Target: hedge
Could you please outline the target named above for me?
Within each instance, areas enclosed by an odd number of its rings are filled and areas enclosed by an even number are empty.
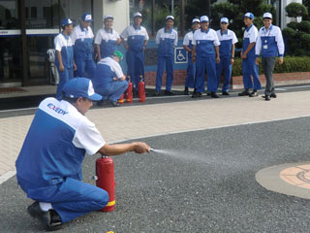
[[[275,66],[274,73],[282,73],[303,72],[310,72],[310,57],[284,57],[284,63],[281,65],[278,64],[278,58]],[[236,58],[233,67],[232,76],[241,76],[242,74],[242,59],[238,58]],[[262,65],[260,65],[259,66],[259,73],[263,75]],[[260,59],[260,64],[261,64],[261,57]]]

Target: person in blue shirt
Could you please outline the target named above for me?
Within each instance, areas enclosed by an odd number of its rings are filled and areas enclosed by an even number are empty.
[[[196,71],[197,69],[195,84],[195,90],[192,96],[194,98],[201,97],[201,96],[205,89],[205,71],[207,71],[207,78],[208,94],[213,98],[218,98],[220,97],[216,94],[217,90],[216,63],[220,63],[219,48],[220,43],[216,31],[210,28],[209,27],[209,20],[208,16],[201,16],[200,21],[201,25],[201,29],[195,31],[193,38],[193,62],[197,61],[196,62]]]
[[[107,57],[102,59],[98,62],[95,74],[92,80],[93,82],[95,91],[103,96],[102,101],[98,102],[98,106],[102,105],[105,101],[110,101],[111,105],[115,107],[121,106],[119,105],[118,100],[128,87],[128,83],[126,80],[126,76],[123,74],[122,69],[119,63],[123,58],[123,54],[119,51],[115,51],[111,57]]]
[[[174,51],[174,47],[176,47],[178,42],[178,35],[177,31],[173,29],[174,22],[174,18],[171,14],[166,17],[166,26],[158,31],[156,37],[155,41],[158,46],[158,57],[157,70],[156,83],[156,87],[154,95],[156,96],[160,95],[162,84],[162,79],[164,71],[165,65],[166,67],[167,74],[166,79],[166,86],[165,95],[171,95],[175,94],[171,91],[173,80],[173,73]]]
[[[272,24],[272,14],[268,12],[263,15],[263,20],[264,26],[259,31],[258,37],[256,45],[256,63],[258,66],[259,62],[258,58],[261,53],[262,59],[262,63],[263,69],[266,79],[265,100],[268,101],[272,98],[276,98],[277,96],[275,92],[273,77],[273,72],[276,61],[276,57],[279,56],[279,65],[283,64],[283,59],[285,46],[284,45],[281,29],[278,27]]]
[[[183,46],[186,51],[188,52],[188,58],[187,73],[185,83],[184,95],[189,95],[189,88],[194,88],[194,85],[196,73],[196,64],[192,62],[193,43],[192,45],[193,36],[194,32],[200,28],[200,20],[197,18],[196,18],[192,20],[192,31],[187,33],[184,38],[183,42]]]
[[[234,62],[235,52],[235,45],[238,41],[236,36],[234,32],[228,29],[229,23],[229,22],[228,18],[225,17],[221,18],[220,23],[221,29],[217,31],[217,33],[220,43],[219,49],[220,57],[220,62],[216,64],[216,68],[217,76],[218,87],[219,87],[221,78],[222,71],[224,70],[224,78],[222,90],[222,94],[225,95],[229,95],[229,90],[231,79],[232,70],[232,66]]]
[[[91,14],[86,13],[81,16],[81,21],[79,25],[74,28],[71,37],[73,45],[74,53],[74,59],[77,66],[77,69],[75,73],[76,77],[92,77],[96,68],[96,65],[93,59],[93,41],[94,35],[90,26],[91,22],[93,21]],[[86,75],[85,71],[87,71],[87,76]]]
[[[253,97],[258,96],[258,92],[261,88],[261,84],[259,78],[258,66],[255,61],[256,60],[255,51],[255,47],[258,34],[258,31],[254,24],[253,25],[254,16],[251,12],[247,12],[244,16],[244,24],[247,26],[244,32],[243,43],[241,54],[242,62],[243,77],[244,91],[238,94],[240,96],[248,96]],[[250,89],[254,89],[251,93]],[[253,81],[251,80],[253,76]]]
[[[107,15],[103,16],[104,28],[99,29],[96,34],[95,40],[94,42],[96,46],[97,57],[97,61],[99,61],[103,58],[111,56],[115,53],[114,52],[118,50],[118,46],[121,44],[121,40],[119,34],[112,28],[113,26],[114,17],[111,15]]]
[[[134,24],[129,26],[122,32],[120,36],[123,42],[124,46],[127,51],[126,58],[128,69],[127,75],[129,75],[133,86],[134,90],[138,91],[138,84],[140,81],[140,77],[141,75],[144,82],[144,53],[149,37],[147,31],[145,27],[141,26],[142,20],[142,14],[138,12],[134,14]]]
[[[27,196],[36,202],[28,206],[27,210],[30,215],[40,221],[45,228],[50,231],[60,229],[63,224],[92,211],[102,209],[109,201],[109,195],[104,189],[82,182],[82,163],[86,153],[89,155],[98,154],[112,156],[122,154],[126,152],[133,151],[140,154],[150,151],[150,147],[145,143],[141,142],[136,142],[125,144],[118,144],[108,145],[94,124],[85,115],[88,110],[92,107],[94,101],[99,101],[102,97],[94,91],[92,83],[90,79],[77,77],[68,81],[63,88],[63,97],[61,101],[51,97],[44,99],[40,104],[28,132],[16,162],[16,176],[18,183]]]
[[[73,44],[70,35],[72,33],[73,29],[73,23],[71,19],[67,18],[66,18],[62,20],[62,27],[63,31],[55,37],[54,41],[56,57],[55,55],[55,64],[58,70],[59,76],[60,78],[56,93],[56,98],[60,100],[62,97],[62,89],[66,82],[73,78],[74,76],[74,70],[76,70],[76,65],[74,61],[73,46],[72,48]]]

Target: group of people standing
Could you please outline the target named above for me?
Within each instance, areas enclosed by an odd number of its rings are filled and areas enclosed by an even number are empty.
[[[117,49],[122,43],[126,50],[126,58],[128,70],[127,74],[133,84],[133,91],[137,92],[140,78],[144,79],[144,54],[149,38],[147,31],[142,25],[142,14],[138,12],[134,14],[133,25],[128,26],[120,35],[113,29],[113,15],[106,15],[103,19],[104,27],[98,30],[95,37],[89,24],[93,21],[91,15],[86,13],[82,15],[80,24],[73,28],[73,22],[68,17],[62,21],[63,31],[55,39],[56,63],[60,76],[60,80],[56,95],[57,99],[62,99],[62,89],[65,83],[74,77],[87,77],[92,80],[95,91],[103,96],[102,102],[109,100],[113,106],[119,106],[117,100],[128,87],[128,82],[119,63],[123,58],[123,54]],[[207,72],[207,94],[214,98],[219,98],[217,91],[219,87],[222,74],[224,69],[224,79],[222,89],[222,95],[229,95],[232,67],[235,57],[235,45],[238,41],[234,32],[228,28],[229,24],[229,19],[225,17],[221,18],[220,23],[221,29],[216,31],[210,28],[208,16],[192,19],[192,31],[186,34],[183,41],[183,47],[188,53],[188,63],[184,94],[189,95],[189,88],[194,88],[193,98],[201,97],[205,90],[205,76]],[[238,96],[258,97],[258,92],[261,88],[258,70],[258,58],[261,53],[263,69],[266,77],[265,99],[276,98],[272,73],[274,69],[277,55],[279,58],[279,64],[283,64],[284,44],[280,28],[272,24],[272,14],[267,12],[263,16],[264,26],[258,31],[253,23],[254,15],[248,11],[244,16],[244,23],[246,27],[243,38],[243,44],[241,53],[244,90]],[[173,28],[175,18],[171,15],[167,15],[165,26],[158,31],[155,41],[158,46],[158,61],[155,92],[155,96],[161,95],[162,79],[165,68],[167,73],[165,95],[172,95],[174,50],[178,42],[178,33]]]
[[[215,31],[209,27],[209,17],[203,16],[199,19],[195,18],[192,22],[192,31],[186,34],[183,43],[184,48],[188,53],[188,62],[187,74],[184,93],[189,94],[188,88],[194,88],[193,98],[200,97],[204,91],[205,85],[205,71],[207,74],[207,94],[214,98],[220,98],[217,94],[223,70],[224,70],[224,79],[222,89],[222,95],[229,95],[229,90],[233,65],[235,56],[235,45],[238,41],[234,32],[228,29],[229,23],[229,19],[225,17],[221,18],[220,23],[221,30]],[[266,88],[264,98],[268,101],[272,98],[276,98],[272,73],[273,73],[277,55],[279,58],[279,64],[283,64],[284,44],[282,34],[280,28],[272,24],[272,14],[267,12],[263,16],[263,20],[264,26],[258,31],[253,23],[254,17],[253,13],[249,12],[244,15],[244,23],[246,27],[244,33],[242,50],[241,52],[244,90],[238,96],[248,96],[253,97],[258,96],[258,92],[261,88],[258,71],[259,59],[261,53],[264,73],[266,77]]]

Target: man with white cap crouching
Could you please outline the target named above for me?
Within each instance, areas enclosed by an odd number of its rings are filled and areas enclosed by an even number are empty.
[[[284,44],[282,34],[280,28],[272,24],[272,14],[268,12],[263,15],[263,20],[264,26],[259,31],[258,37],[256,45],[256,63],[258,66],[259,62],[258,58],[261,53],[262,59],[262,63],[263,69],[266,79],[265,100],[268,101],[272,98],[276,98],[273,77],[273,72],[277,56],[279,56],[279,62],[280,66],[283,62],[284,50]]]

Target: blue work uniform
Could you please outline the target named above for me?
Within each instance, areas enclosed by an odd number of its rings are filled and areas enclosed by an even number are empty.
[[[66,36],[64,33],[60,33],[55,37],[54,42],[56,52],[59,51],[61,53],[62,61],[64,67],[64,71],[60,71],[59,68],[60,63],[59,62],[58,58],[57,53],[56,53],[55,60],[55,64],[58,70],[59,76],[59,82],[56,93],[56,98],[59,100],[63,99],[62,98],[62,90],[66,82],[73,78],[74,76],[74,57],[72,40],[71,40],[70,36]]]
[[[220,44],[216,31],[210,28],[208,28],[206,32],[201,29],[195,31],[193,37],[193,45],[196,45],[196,68],[197,72],[196,75],[195,88],[197,93],[201,93],[204,92],[205,86],[205,71],[207,71],[207,84],[209,92],[217,92],[217,88],[216,65],[216,57],[215,46],[219,46]]]
[[[72,34],[70,35],[72,40],[74,52],[74,57],[77,68],[75,72],[75,77],[89,77],[89,78],[93,76],[96,68],[96,65],[93,59],[92,55],[93,41],[94,35],[91,28],[89,28],[91,27],[83,28],[79,25],[74,28],[74,29]],[[87,71],[88,76],[86,76],[85,71]]]
[[[101,59],[113,55],[115,51],[116,51],[118,46],[117,41],[120,37],[118,33],[114,30],[112,28],[110,32],[106,29],[105,28],[101,28],[96,34],[95,40],[95,44],[100,45],[100,49]]]
[[[196,64],[192,62],[192,53],[190,52],[188,52],[188,58],[187,73],[185,83],[185,88],[194,88],[195,77],[196,73]],[[183,40],[183,46],[188,46],[191,50],[193,49],[193,45],[192,43],[194,31],[191,31],[186,34]]]
[[[108,193],[104,190],[95,186],[82,182],[82,162],[86,152],[90,155],[97,153],[105,144],[104,140],[94,124],[78,111],[73,105],[68,102],[63,100],[59,101],[50,97],[41,102],[26,137],[16,162],[17,179],[18,183],[27,195],[27,197],[40,202],[51,203],[53,209],[58,213],[63,224],[77,217],[92,211],[101,209],[108,203],[109,199]]]
[[[131,25],[133,26],[129,26],[120,34],[121,38],[126,39],[127,39],[127,43],[129,47],[129,48],[126,54],[126,58],[128,69],[128,73],[130,76],[132,82],[136,89],[138,89],[138,84],[140,80],[140,76],[142,75],[144,82],[144,55],[143,46],[145,41],[149,40],[149,38],[148,34],[146,30],[143,26],[136,27],[135,25]]]
[[[95,92],[100,94],[103,96],[103,100],[110,100],[114,102],[118,100],[128,87],[128,83],[125,79],[124,81],[119,80],[121,78],[124,76],[120,64],[110,57],[108,57],[101,59],[97,64],[97,66],[95,74],[92,80],[94,86]],[[114,78],[119,79],[114,81]]]
[[[222,30],[218,30],[217,33],[220,43],[219,49],[220,57],[220,62],[216,64],[217,80],[217,82],[218,88],[220,83],[222,71],[224,68],[224,80],[222,90],[222,92],[228,92],[229,90],[231,78],[232,70],[232,65],[230,61],[232,56],[232,45],[236,44],[238,41],[236,36],[234,32],[228,29],[223,33]]]
[[[167,75],[166,82],[166,91],[171,91],[173,80],[173,69],[174,51],[174,47],[176,47],[178,42],[178,34],[176,30],[172,29],[168,30],[167,32],[166,28],[162,28],[157,32],[156,39],[156,44],[158,44],[158,64],[157,68],[156,87],[156,92],[160,92],[162,85],[162,77],[164,72],[165,64],[166,66]]]
[[[258,65],[256,65],[255,46],[255,44],[252,49],[247,53],[247,58],[242,60],[243,78],[244,89],[247,90],[251,88],[255,90],[257,90],[261,89],[261,84],[259,80],[259,78]],[[258,32],[257,28],[252,24],[252,25],[247,28],[244,32],[243,43],[242,51],[245,52],[248,47],[250,43],[256,43]],[[253,76],[253,80],[252,82],[251,76]]]

